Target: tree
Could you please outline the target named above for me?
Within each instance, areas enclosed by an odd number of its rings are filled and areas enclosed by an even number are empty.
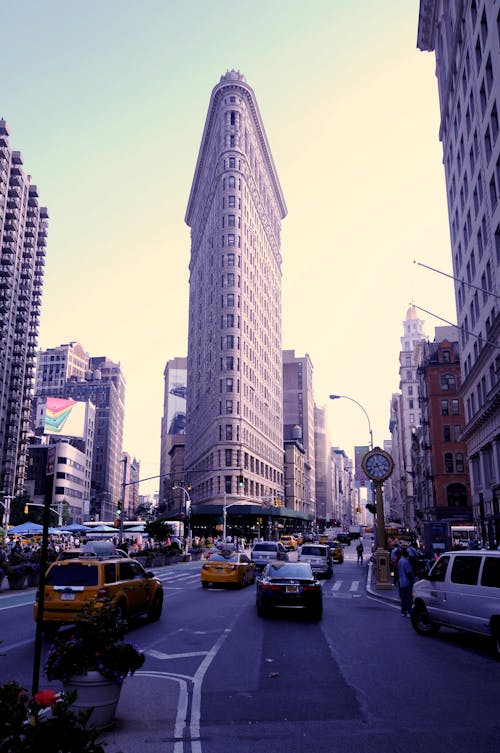
[[[145,527],[145,532],[153,539],[160,541],[164,541],[173,534],[173,531],[167,520],[163,519],[157,519],[147,523]]]

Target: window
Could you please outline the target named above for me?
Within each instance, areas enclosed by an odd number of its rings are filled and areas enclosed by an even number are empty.
[[[233,401],[231,400],[226,400],[226,408],[225,412],[229,414],[232,414],[233,412]]]
[[[224,477],[224,481],[225,487],[224,485],[225,491],[225,492],[230,494],[231,492],[231,481],[232,477],[230,476],[226,476]]]
[[[447,400],[441,400],[441,415],[445,415],[445,416],[449,415],[448,402]]]
[[[235,227],[235,215],[231,214],[229,215],[228,216],[228,227]]]
[[[443,350],[442,353],[442,357],[443,363],[450,363],[450,351],[448,350]]]
[[[226,449],[225,452],[225,466],[227,467],[231,467],[232,465],[232,450],[230,449]]]
[[[446,443],[451,441],[451,429],[449,425],[445,425],[444,427],[443,425],[443,439]]]
[[[225,437],[226,441],[232,441],[233,437],[233,428],[231,424],[229,424],[225,426]]]
[[[231,111],[230,114],[230,125],[235,125],[236,121],[236,115],[235,111]]]
[[[453,473],[454,470],[453,455],[452,453],[444,453],[444,458],[445,472],[449,473]]]
[[[451,400],[451,414],[454,415],[460,415],[460,410],[459,401],[458,399],[455,399]]]
[[[458,583],[468,585],[476,585],[477,583],[482,556],[466,557],[456,556],[453,564],[450,579],[454,583]]]
[[[229,370],[234,370],[234,360],[233,356],[229,356],[225,358],[226,362],[226,370],[231,371]]]
[[[228,234],[227,238],[228,240],[228,246],[234,246],[235,244],[235,235],[233,234]]]
[[[229,195],[228,198],[228,206],[229,208],[233,208],[236,206],[235,203],[235,195]]]
[[[485,558],[481,580],[481,585],[483,586],[495,588],[500,588],[500,558],[496,558],[489,556]]]
[[[233,176],[229,176],[228,181],[228,187],[231,188],[235,188],[235,177]]]
[[[414,401],[413,399],[409,399],[408,404],[409,409],[413,410],[414,406]]]
[[[445,374],[440,376],[440,380],[441,390],[445,391],[452,390],[456,390],[456,380],[454,374]]]
[[[233,392],[234,381],[233,378],[226,378],[226,392]]]
[[[464,454],[462,453],[456,453],[455,456],[455,468],[457,473],[464,473]]]
[[[233,169],[236,167],[235,163],[235,159],[234,157],[230,157],[229,160],[229,169]],[[233,179],[234,181],[234,178]]]

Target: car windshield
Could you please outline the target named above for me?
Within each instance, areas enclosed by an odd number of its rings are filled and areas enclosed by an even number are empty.
[[[267,567],[267,577],[271,580],[296,579],[308,579],[313,580],[314,578],[310,565],[306,563],[275,563]]]
[[[229,553],[226,555],[218,553],[220,554],[213,554],[210,558],[210,562],[238,562],[239,555],[236,553]]]
[[[322,556],[326,556],[326,551],[324,547],[316,546],[303,546],[301,553],[303,555]]]
[[[98,584],[98,569],[94,564],[90,563],[76,562],[69,561],[68,565],[54,566],[48,571],[46,577],[46,584],[53,586],[94,586]]]
[[[274,542],[264,542],[260,543],[256,543],[254,547],[254,551],[275,551],[277,546],[278,545]]]

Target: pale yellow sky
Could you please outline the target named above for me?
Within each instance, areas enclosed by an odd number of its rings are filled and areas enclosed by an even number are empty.
[[[241,69],[255,92],[288,208],[282,228],[283,284],[283,348],[309,354],[314,364],[316,403],[329,406],[331,442],[353,456],[353,445],[368,442],[367,421],[361,410],[348,401],[328,402],[329,393],[347,394],[361,402],[370,416],[376,445],[388,438],[390,393],[398,389],[398,358],[403,319],[411,301],[451,321],[456,321],[452,282],[413,264],[414,259],[449,272],[451,259],[441,147],[438,140],[439,113],[433,54],[417,52],[418,0],[289,0],[197,1],[147,0],[140,5],[130,0],[87,0],[84,6],[59,0],[27,1],[0,8],[0,27],[11,30],[3,42],[5,67],[0,94],[0,113],[9,123],[11,147],[20,150],[51,216],[40,337],[42,349],[78,339],[92,355],[104,355],[121,362],[127,382],[124,449],[141,460],[142,477],[158,474],[164,367],[167,359],[187,354],[189,232],[184,217],[211,91],[227,68]],[[443,323],[423,314],[428,334]],[[155,491],[157,482],[149,482],[140,492]]]

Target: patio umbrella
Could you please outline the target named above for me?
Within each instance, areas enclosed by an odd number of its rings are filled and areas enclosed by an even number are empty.
[[[104,524],[100,524],[96,526],[89,527],[88,531],[89,533],[96,532],[117,532],[117,528]]]
[[[64,526],[60,529],[62,532],[77,533],[84,533],[93,530],[93,528],[82,524],[76,523],[72,523]]]
[[[41,534],[43,531],[43,526],[36,523],[30,522],[26,522],[19,525],[8,529],[8,534]]]
[[[145,526],[143,525],[135,525],[137,526],[129,527],[125,528],[124,531],[125,534],[131,532],[144,532]]]

